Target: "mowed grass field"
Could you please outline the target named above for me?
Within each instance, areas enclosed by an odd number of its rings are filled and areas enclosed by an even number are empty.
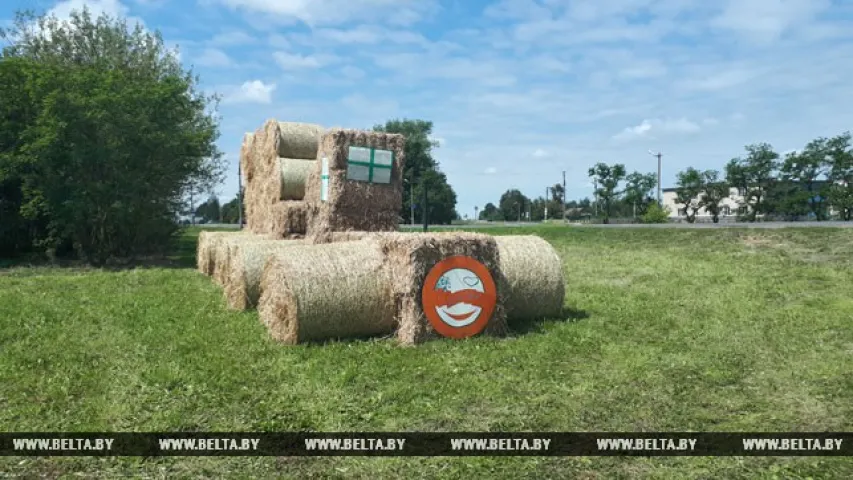
[[[537,233],[552,243],[562,257],[567,283],[567,318],[530,323],[510,338],[438,341],[414,348],[400,348],[390,338],[287,347],[272,342],[254,312],[236,313],[226,310],[220,289],[194,269],[195,230],[182,237],[170,264],[119,270],[30,267],[0,269],[0,431],[420,431],[853,431],[853,236],[848,229],[725,230],[549,228],[494,230],[495,234]],[[853,478],[853,459],[808,457],[744,458],[620,458],[616,457],[390,458],[40,458],[0,457],[0,472],[7,475],[188,477],[381,478]]]

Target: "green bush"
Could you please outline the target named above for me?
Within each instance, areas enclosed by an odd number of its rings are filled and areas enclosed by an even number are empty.
[[[669,208],[665,208],[656,202],[652,202],[640,219],[641,223],[647,224],[660,223],[669,223]]]
[[[58,256],[70,251],[95,264],[113,258],[163,252],[176,230],[175,221],[187,189],[209,186],[220,179],[224,162],[214,142],[218,136],[215,100],[197,91],[197,81],[164,46],[160,36],[140,29],[129,30],[123,20],[101,15],[95,20],[85,11],[73,14],[67,24],[52,17],[18,16],[14,30],[0,31],[0,35],[12,44],[0,54],[0,212],[2,216],[0,255],[12,256],[32,251]]]

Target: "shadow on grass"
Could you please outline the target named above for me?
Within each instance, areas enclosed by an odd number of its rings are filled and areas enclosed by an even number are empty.
[[[545,329],[545,324],[556,322],[574,322],[591,317],[587,311],[564,306],[559,318],[547,318],[531,319],[513,322],[511,336],[519,336],[532,333],[542,333]]]

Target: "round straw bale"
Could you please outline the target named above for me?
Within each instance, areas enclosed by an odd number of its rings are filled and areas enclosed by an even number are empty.
[[[269,240],[268,236],[245,233],[244,234],[219,237],[214,244],[214,254],[216,258],[212,276],[215,282],[220,285],[224,286],[229,277],[231,256],[230,252],[231,246],[237,243]]]
[[[305,193],[305,188],[308,175],[311,170],[316,165],[316,160],[309,160],[289,158],[279,158],[279,168],[281,176],[280,200],[303,200]]]
[[[383,256],[375,242],[357,241],[323,245],[309,245],[296,247],[270,257],[261,277],[261,294],[258,306],[259,316],[275,339],[286,344],[295,344],[303,341],[390,334],[396,327],[394,302],[387,277],[383,269]]]
[[[565,293],[565,286],[561,259],[552,246],[545,240],[537,236],[494,236],[498,247],[500,269],[508,284],[506,303],[508,321],[511,327],[513,322],[542,318],[556,318],[561,315]]]
[[[236,232],[231,231],[221,232],[203,231],[199,233],[197,249],[197,266],[199,271],[208,276],[214,273],[217,260],[218,244],[223,238],[244,235],[244,231]]]
[[[291,122],[278,122],[278,127],[280,134],[280,140],[278,144],[278,156],[283,157],[301,159],[316,159],[319,143],[324,130],[322,126],[314,124]]]
[[[229,267],[228,278],[225,284],[225,296],[229,307],[238,310],[245,310],[256,306],[260,295],[260,278],[267,260],[272,254],[284,251],[294,246],[304,245],[304,242],[297,240],[250,239],[231,243],[229,250]]]

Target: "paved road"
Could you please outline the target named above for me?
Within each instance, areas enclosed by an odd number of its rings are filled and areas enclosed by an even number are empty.
[[[744,228],[767,229],[821,227],[846,228],[853,228],[853,222],[831,221],[815,222],[732,222],[716,224],[710,223],[694,223],[640,224],[590,224],[570,223],[566,225],[574,227],[607,228],[692,228],[696,229],[707,228]],[[495,223],[483,223],[463,225],[444,226],[440,225],[429,225],[430,230],[452,228],[507,228],[530,227],[544,225],[539,223],[521,223],[517,222],[503,223],[497,222]],[[410,230],[420,230],[422,226],[403,225],[401,229]],[[559,226],[559,224],[546,224],[550,226]]]
[[[853,222],[831,221],[821,221],[823,222],[812,221],[804,222],[734,222],[716,224],[710,223],[696,223],[692,224],[688,223],[648,224],[610,224],[606,225],[598,224],[571,224],[577,226],[604,228],[692,228],[696,229],[707,228],[740,228],[763,229],[796,228],[821,227],[846,228],[853,228]]]

